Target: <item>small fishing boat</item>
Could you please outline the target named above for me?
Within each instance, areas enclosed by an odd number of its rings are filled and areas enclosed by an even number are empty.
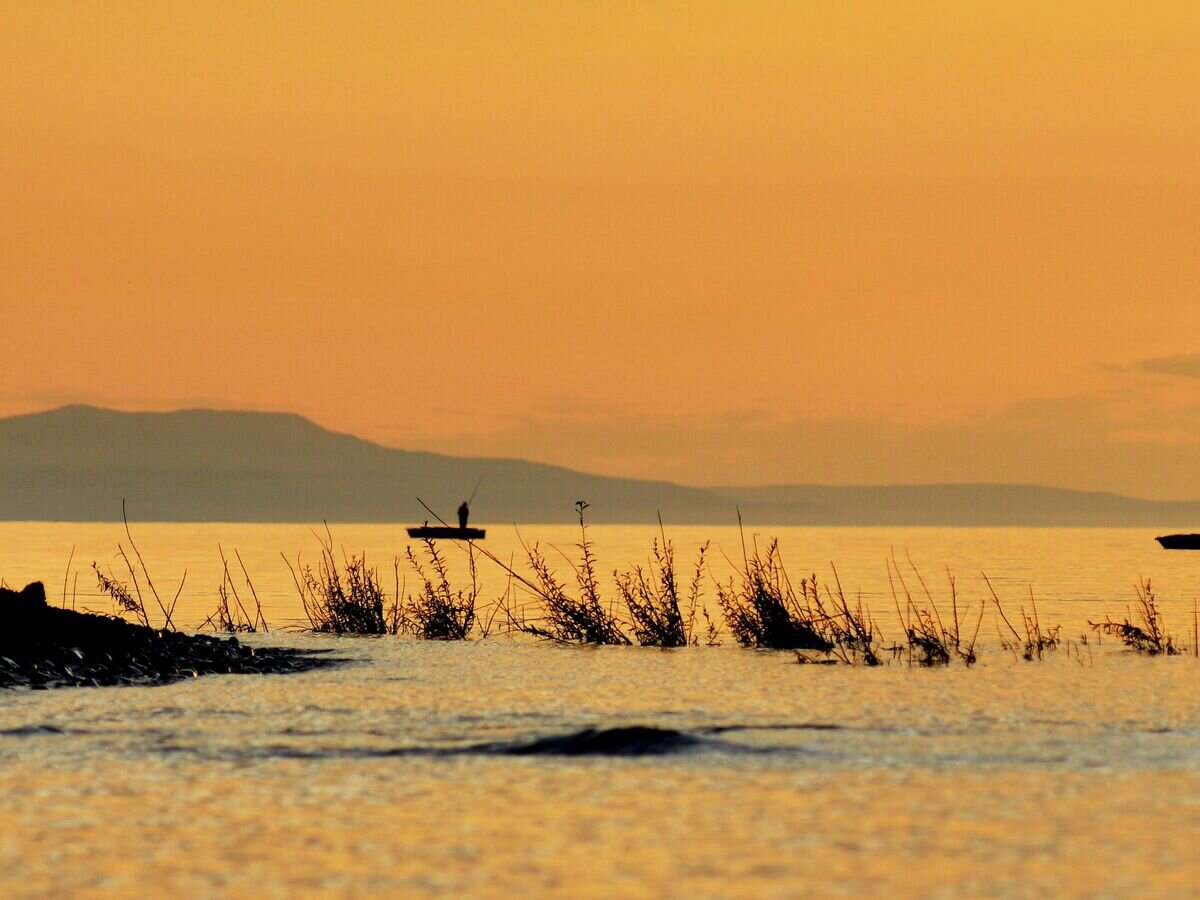
[[[482,540],[487,536],[484,529],[465,527],[441,526],[422,525],[407,528],[407,532],[410,537],[420,539]]]
[[[1159,536],[1154,539],[1165,549],[1172,550],[1200,550],[1200,534],[1190,533],[1188,534],[1176,534]]]
[[[411,538],[431,540],[436,539],[459,540],[483,540],[486,536],[486,530],[468,527],[467,523],[470,512],[470,505],[473,501],[483,480],[481,476],[469,498],[461,503],[457,510],[458,526],[456,527],[446,524],[444,520],[419,497],[417,499],[427,512],[441,523],[440,525],[430,525],[428,519],[420,526],[407,527],[407,533]]]

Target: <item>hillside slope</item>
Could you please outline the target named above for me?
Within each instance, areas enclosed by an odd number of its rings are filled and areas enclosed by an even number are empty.
[[[192,410],[163,413],[131,413],[71,405],[50,411],[0,419],[0,520],[119,520],[123,498],[133,519],[171,521],[421,522],[429,517],[416,498],[420,497],[447,518],[482,477],[483,484],[473,508],[473,523],[571,522],[575,500],[588,500],[590,522],[653,523],[659,513],[671,524],[733,524],[739,507],[746,522],[761,525],[1132,525],[1161,529],[1200,526],[1200,502],[1165,502],[1025,485],[781,486],[697,488],[668,483],[604,477],[522,460],[455,457],[389,448],[328,430],[293,414]]]

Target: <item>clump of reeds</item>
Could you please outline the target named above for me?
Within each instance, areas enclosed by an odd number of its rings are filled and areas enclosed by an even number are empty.
[[[906,637],[909,662],[925,666],[947,665],[956,657],[969,666],[978,660],[976,646],[983,615],[982,603],[976,626],[969,642],[963,639],[956,579],[950,571],[946,570],[949,586],[950,614],[949,625],[946,624],[924,578],[909,557],[908,564],[925,597],[924,604],[914,598],[894,556],[887,563],[889,583],[896,610]],[[897,581],[905,598],[905,606],[901,611]],[[962,614],[969,612],[969,608],[963,610]]]
[[[400,626],[400,618],[395,612],[385,617],[384,594],[377,570],[369,566],[364,555],[355,556],[342,553],[342,561],[339,565],[331,536],[327,527],[325,538],[318,537],[321,547],[321,556],[315,568],[303,563],[298,556],[295,566],[283,555],[301,599],[312,631],[320,633],[345,634],[394,634]]]
[[[106,573],[102,571],[96,562],[92,563],[100,591],[107,594],[112,598],[119,613],[131,613],[139,623],[147,627],[154,627],[151,623],[142,589],[142,581],[162,616],[162,630],[174,630],[173,614],[187,577],[187,570],[185,569],[178,589],[169,605],[163,602],[159,595],[142,556],[132,537],[123,499],[122,512],[126,536],[137,563],[135,567],[124,547],[118,542],[118,555],[125,565],[130,580],[128,584],[119,579],[111,569]]]
[[[730,633],[741,645],[759,648],[830,651],[834,644],[822,634],[824,617],[811,607],[807,590],[797,597],[781,559],[778,540],[773,538],[764,553],[755,542],[749,552],[743,545],[743,567],[727,583],[717,583],[717,598]]]
[[[116,578],[114,573],[110,570],[107,574],[100,569],[97,562],[93,562],[92,567],[97,579],[99,590],[112,598],[115,608],[120,612],[133,614],[138,623],[150,627],[148,618],[144,604],[141,599],[140,594],[136,595],[131,591],[128,584]]]
[[[700,548],[687,595],[686,606],[681,608],[679,587],[675,567],[673,546],[665,535],[660,518],[660,537],[653,540],[648,571],[637,565],[630,573],[613,572],[618,592],[628,609],[635,638],[641,646],[682,647],[700,643],[695,628],[705,560],[709,546],[707,542]],[[709,642],[715,637],[705,611],[706,619],[709,623]]]
[[[479,591],[475,553],[472,547],[468,550],[470,585],[468,590],[452,590],[445,561],[430,538],[422,541],[428,562],[428,570],[410,547],[406,548],[406,556],[409,564],[416,574],[421,586],[418,595],[408,597],[402,611],[397,611],[395,630],[407,632],[421,638],[437,640],[463,640],[468,637],[476,620],[476,602]]]
[[[1133,622],[1133,614],[1129,609],[1124,621],[1115,621],[1107,616],[1100,622],[1089,621],[1089,626],[1097,632],[1117,637],[1128,647],[1136,652],[1151,655],[1178,655],[1180,651],[1167,630],[1161,614],[1156,605],[1156,599],[1150,578],[1138,582],[1136,586],[1138,601],[1136,612],[1140,625]]]
[[[572,597],[550,566],[537,544],[524,546],[531,577],[527,578],[516,573],[509,567],[505,567],[540,603],[543,615],[532,621],[521,614],[515,616],[509,611],[510,627],[522,632],[566,643],[610,644],[625,645],[630,643],[613,611],[602,604],[600,597],[597,564],[588,535],[584,514],[589,504],[579,500],[575,505],[580,524],[581,538],[577,547],[580,552],[579,564],[567,559],[573,569],[579,597]]]
[[[254,586],[236,547],[234,552],[253,602],[253,614],[251,614],[239,593],[235,582],[231,574],[228,561],[220,545],[217,546],[223,565],[223,578],[218,590],[218,602],[216,610],[208,617],[200,628],[209,627],[216,631],[235,633],[269,632],[269,628]]]
[[[1021,620],[1023,624],[1024,636],[1016,630],[1009,619],[998,596],[986,574],[981,572],[995,605],[999,619],[1007,627],[1009,636],[997,629],[1001,646],[1028,661],[1041,661],[1047,653],[1056,649],[1060,642],[1061,626],[1042,628],[1032,587],[1030,587],[1030,612],[1021,606]]]
[[[837,570],[833,566],[834,588],[825,587],[825,599],[831,606],[827,611],[815,573],[801,582],[802,593],[809,597],[808,606],[817,613],[816,621],[824,621],[824,635],[831,645],[830,652],[847,664],[861,663],[870,666],[880,665],[882,661],[879,654],[879,628],[860,599],[851,607],[846,598]]]

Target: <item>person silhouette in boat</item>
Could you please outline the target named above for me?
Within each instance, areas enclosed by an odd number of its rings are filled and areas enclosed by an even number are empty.
[[[464,530],[466,529],[469,515],[469,506],[467,501],[463,501],[457,511],[460,529]]]

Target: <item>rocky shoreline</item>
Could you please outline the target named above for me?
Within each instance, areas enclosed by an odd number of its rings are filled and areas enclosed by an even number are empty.
[[[39,689],[75,686],[160,685],[208,674],[266,674],[299,672],[335,664],[334,660],[300,650],[281,648],[251,648],[232,637],[222,638],[149,628],[107,616],[56,608],[47,603],[43,585],[36,581],[18,592],[0,587],[0,688],[25,687]]]

